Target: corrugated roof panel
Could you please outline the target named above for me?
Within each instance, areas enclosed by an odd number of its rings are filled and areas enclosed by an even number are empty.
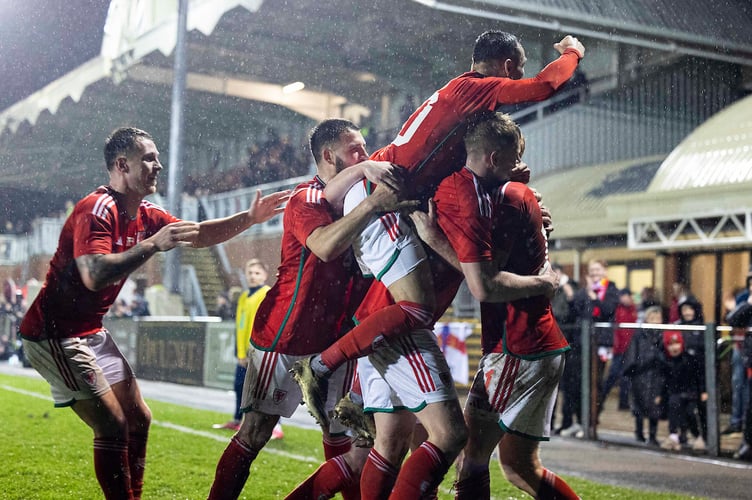
[[[716,114],[694,131],[672,151],[660,167],[648,189],[649,193],[752,181],[752,95]]]
[[[589,0],[486,0],[485,3],[530,12],[554,15],[558,18],[601,24],[606,26],[623,25],[641,29],[666,30],[677,32],[749,46],[752,39],[752,4],[747,0],[718,0],[710,2],[706,0],[600,0],[596,2]]]
[[[663,156],[650,157],[584,167],[534,178],[530,185],[542,194],[544,203],[552,212],[555,229],[552,238],[571,238],[626,233],[626,220],[617,222],[607,219],[607,205],[612,196],[644,192],[645,188],[660,164]]]

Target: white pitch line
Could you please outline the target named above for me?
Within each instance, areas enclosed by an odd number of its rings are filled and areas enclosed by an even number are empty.
[[[199,436],[221,442],[227,443],[230,440],[225,436],[220,436],[220,435],[204,431],[198,430],[172,423],[153,420],[152,423],[159,426],[188,434]],[[272,454],[285,457],[304,462],[320,465],[321,460],[314,457],[299,455],[279,450],[269,448],[265,448],[261,451]]]
[[[188,434],[202,437],[220,442],[226,443],[230,440],[225,436],[220,435],[187,427],[169,422],[164,422],[153,419],[152,424],[165,428]],[[317,465],[321,463],[321,460],[315,457],[294,454],[285,451],[268,448],[263,448],[263,452]],[[0,385],[0,388],[16,393],[49,401],[53,401],[50,396],[35,392],[29,391],[6,385]]]

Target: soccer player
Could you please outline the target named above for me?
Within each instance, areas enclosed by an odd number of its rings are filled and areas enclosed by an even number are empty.
[[[578,498],[563,480],[543,467],[538,456],[539,441],[549,440],[551,418],[558,384],[564,364],[564,354],[569,347],[552,315],[549,298],[541,295],[502,303],[481,302],[482,343],[483,355],[466,403],[465,418],[469,431],[468,442],[459,458],[456,488],[458,498],[487,498],[490,493],[488,464],[494,448],[499,444],[499,460],[508,479],[516,486],[536,498]],[[547,238],[538,201],[534,192],[522,183],[508,182],[522,151],[517,125],[506,115],[491,113],[472,127],[464,139],[467,152],[466,168],[442,181],[435,195],[435,208],[440,227],[451,242],[472,291],[480,300],[484,300],[478,269],[489,265],[520,274],[536,274],[548,266]],[[464,199],[478,200],[475,204],[457,203]]]
[[[317,175],[311,180],[296,187],[285,210],[280,264],[277,281],[268,292],[257,313],[251,336],[252,349],[243,390],[242,423],[219,460],[209,499],[237,498],[246,482],[251,464],[268,441],[280,416],[290,417],[301,401],[300,389],[287,373],[294,362],[319,352],[335,341],[362,297],[350,248],[353,241],[375,213],[415,206],[413,202],[399,200],[398,189],[401,182],[390,163],[369,161],[365,149],[365,141],[358,128],[350,121],[330,118],[318,124],[310,135],[310,147],[317,166]],[[383,193],[377,193],[345,216],[338,218],[324,195],[324,186],[338,174],[358,178],[364,175],[384,184]],[[326,459],[345,453],[350,448],[350,438],[345,435],[345,427],[335,420],[323,427]],[[336,402],[348,391],[354,370],[354,366],[344,366],[332,375],[328,401]]]
[[[413,113],[392,143],[373,154],[371,158],[393,162],[406,168],[409,173],[409,184],[419,198],[428,199],[440,181],[463,164],[465,153],[462,142],[468,119],[477,113],[496,109],[499,105],[543,100],[552,96],[572,75],[584,53],[584,47],[575,37],[567,36],[553,46],[562,55],[533,78],[524,79],[525,50],[515,36],[501,31],[486,31],[475,41],[471,71],[458,76],[436,92]],[[396,303],[372,314],[368,319],[318,356],[302,361],[293,373],[303,390],[303,397],[314,417],[322,424],[329,418],[321,406],[327,376],[345,361],[369,354],[380,339],[404,334],[412,330],[429,327],[436,310],[436,300],[424,249],[398,213],[390,213],[373,219],[354,245],[355,253],[364,272],[373,275],[385,285]],[[354,185],[335,183],[327,188],[327,196],[334,201],[345,193],[345,212],[368,196],[373,186],[364,179]],[[499,281],[484,280],[486,294],[498,293]]]
[[[142,130],[128,127],[115,130],[106,140],[104,148],[105,163],[109,174],[109,184],[98,188],[78,202],[65,223],[43,287],[19,326],[25,352],[31,364],[50,384],[55,407],[70,406],[80,419],[93,429],[94,472],[107,499],[139,499],[142,492],[148,431],[152,414],[143,399],[131,368],[109,333],[102,325],[102,318],[113,303],[129,275],[154,255],[181,246],[205,247],[225,241],[258,223],[264,222],[284,209],[278,207],[288,196],[289,192],[280,192],[261,197],[260,191],[248,210],[226,218],[209,220],[199,223],[180,220],[144,198],[156,192],[157,180],[162,169],[157,148],[150,134]]]

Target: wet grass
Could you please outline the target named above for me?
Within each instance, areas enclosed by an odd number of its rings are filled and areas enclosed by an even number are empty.
[[[103,498],[93,472],[91,431],[68,409],[53,408],[46,383],[38,379],[0,374],[0,420],[3,426],[0,442],[0,455],[2,462],[0,469],[0,499],[98,499]],[[213,479],[216,464],[231,435],[231,431],[211,429],[212,424],[226,420],[225,414],[148,400],[155,419],[150,434],[144,494],[145,499],[205,499]],[[250,477],[240,498],[271,499],[282,498],[315,469],[323,457],[319,432],[297,428],[287,425],[284,440],[270,442],[253,464]],[[690,498],[682,495],[658,494],[605,485],[573,477],[564,477],[583,499],[671,499]],[[492,496],[497,499],[517,499],[530,498],[504,481],[496,465],[492,463],[491,472]],[[440,488],[441,499],[453,498],[451,472]]]

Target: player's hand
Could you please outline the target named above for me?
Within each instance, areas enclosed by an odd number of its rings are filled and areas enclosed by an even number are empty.
[[[255,196],[247,213],[252,225],[262,223],[270,219],[276,215],[284,211],[284,206],[280,206],[289,199],[291,192],[290,190],[279,191],[262,197],[262,191],[258,189]]]
[[[199,230],[199,224],[195,222],[185,221],[174,222],[163,227],[155,234],[149,238],[153,243],[158,251],[162,252],[170,250],[176,247],[184,247],[193,245],[198,238]]]
[[[516,163],[515,167],[511,170],[510,175],[510,180],[516,182],[527,184],[529,183],[531,173],[528,165],[524,162],[520,160]]]
[[[560,278],[558,273],[547,263],[542,270],[539,276],[542,278],[547,286],[546,292],[543,294],[549,299],[553,297],[557,290],[559,286],[559,282]]]
[[[547,236],[554,231],[554,227],[552,219],[552,215],[550,211],[542,202],[542,196],[540,192],[533,188],[530,188],[534,195],[539,205],[541,211],[543,227],[546,232]]]
[[[577,51],[580,59],[584,58],[585,51],[585,47],[577,38],[570,35],[566,35],[560,42],[554,44],[554,48],[562,55],[566,49],[571,48]]]
[[[368,161],[363,168],[363,173],[367,180],[378,185],[387,185],[392,189],[401,192],[404,188],[403,170],[400,166],[384,161]]]
[[[432,236],[433,235],[440,231],[437,220],[436,207],[434,200],[429,198],[428,203],[428,211],[424,212],[420,210],[412,210],[409,215],[412,222],[420,239],[424,241],[430,241]]]
[[[372,210],[376,212],[394,212],[407,209],[412,209],[420,203],[416,200],[402,200],[400,191],[385,183],[378,186],[366,199],[371,205]]]

